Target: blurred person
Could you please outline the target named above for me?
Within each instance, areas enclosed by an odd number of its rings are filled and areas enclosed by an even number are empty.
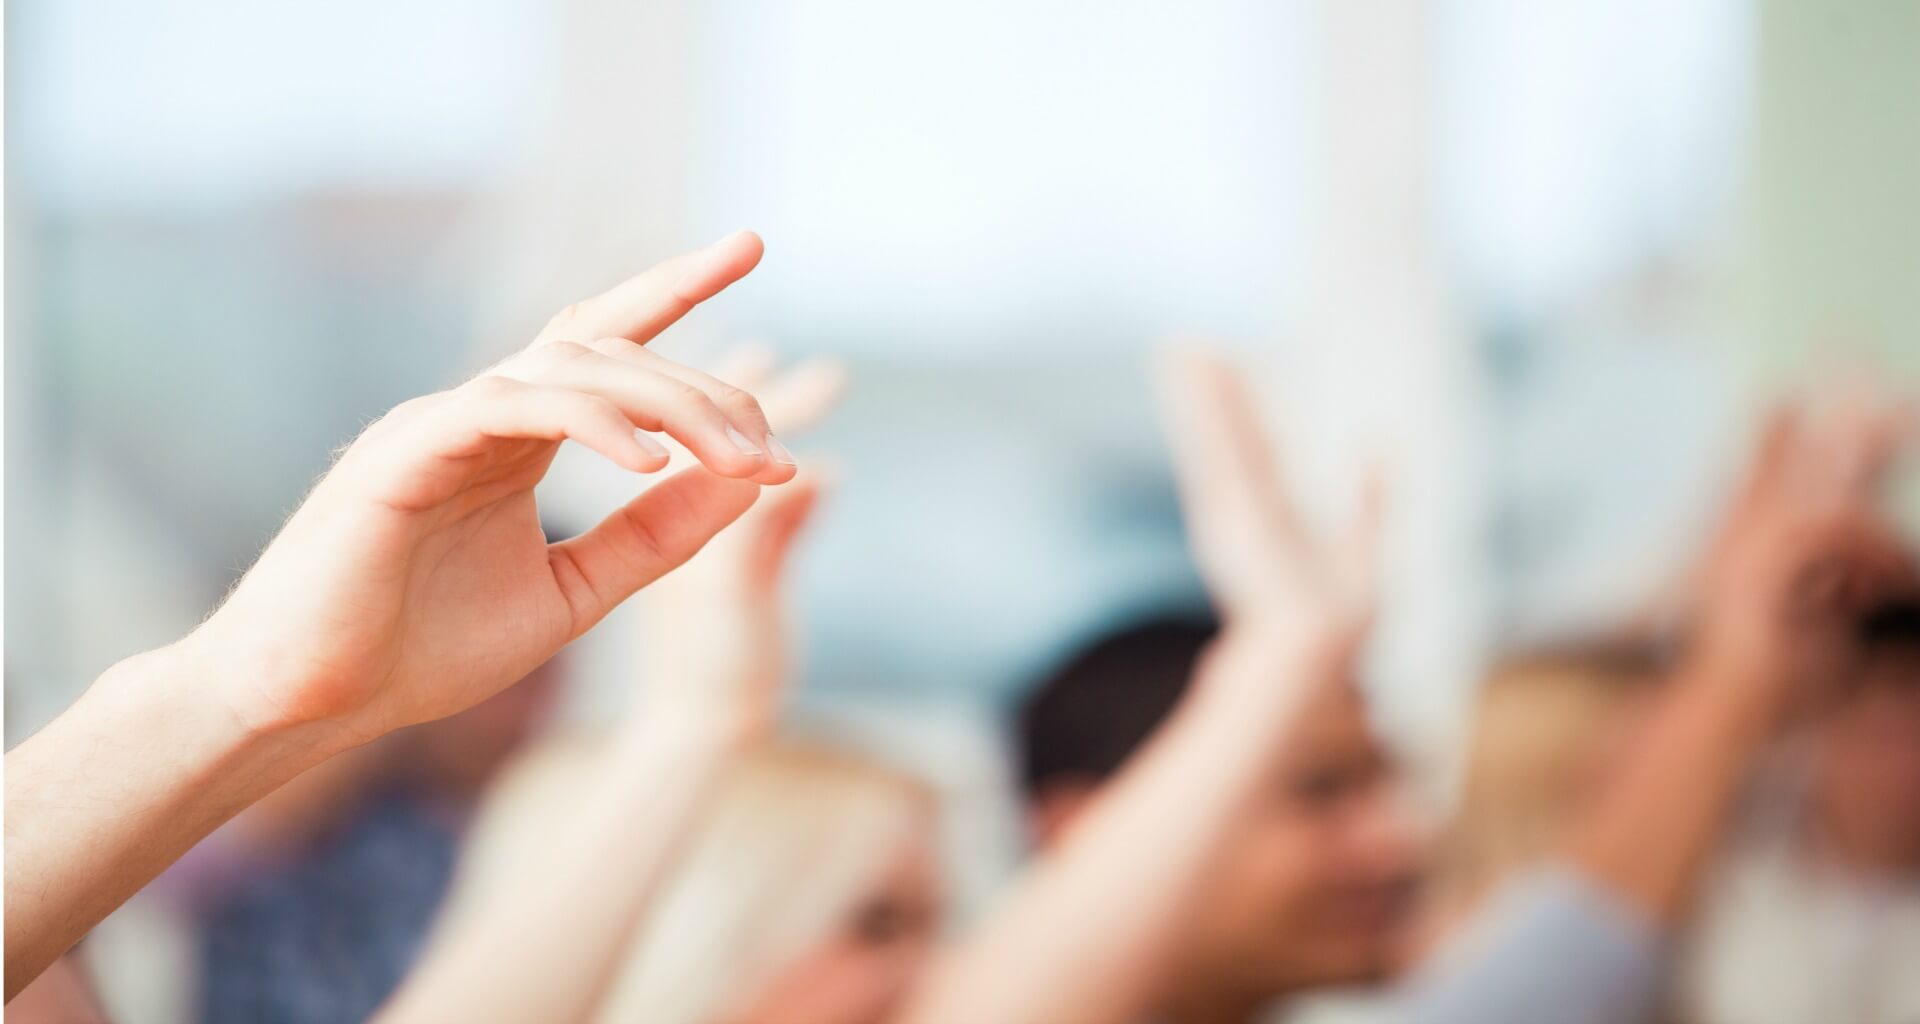
[[[1630,756],[1632,736],[1648,714],[1663,663],[1656,645],[1629,639],[1561,646],[1509,656],[1486,673],[1475,702],[1458,802],[1434,836],[1402,947],[1397,952],[1401,970],[1409,969],[1473,925],[1497,897],[1504,907],[1548,898],[1567,883],[1557,872],[1570,835],[1621,758]],[[1286,1016],[1290,1024],[1329,1024],[1392,1020],[1394,992],[1345,992],[1302,1000]],[[1627,938],[1628,963],[1637,955],[1649,964],[1658,950],[1650,931],[1629,916],[1616,931]],[[1599,921],[1607,911],[1596,905],[1588,913]]]
[[[1665,962],[1691,918],[1712,859],[1734,824],[1739,802],[1770,750],[1844,700],[1875,671],[1876,646],[1863,639],[1862,623],[1883,610],[1920,599],[1920,571],[1884,507],[1884,485],[1895,464],[1910,452],[1915,430],[1905,409],[1864,397],[1841,411],[1805,402],[1772,415],[1697,576],[1696,597],[1674,661],[1630,737],[1570,825],[1559,859],[1611,903],[1631,944],[1614,944],[1623,993],[1582,1008],[1567,986],[1566,970],[1530,977],[1517,970],[1504,984],[1460,985],[1458,979],[1492,967],[1501,937],[1479,914],[1423,965],[1401,1010],[1411,1020],[1648,1020],[1659,1012]],[[1492,901],[1513,905],[1511,884]],[[1531,1002],[1532,1016],[1514,1012]]]
[[[636,709],[607,736],[549,740],[524,757],[490,799],[463,860],[455,896],[428,956],[380,1016],[389,1023],[483,1016],[494,1021],[571,1019],[679,1021],[881,1022],[890,1019],[931,951],[941,899],[932,845],[931,792],[896,771],[842,751],[777,737],[778,706],[790,673],[782,582],[797,535],[812,513],[820,482],[811,472],[763,501],[641,602],[648,633]],[[831,407],[839,386],[830,366],[804,366],[775,378],[763,354],[738,357],[727,376],[761,393],[769,419],[783,432],[810,425]]]
[[[1407,955],[1414,958],[1472,918],[1487,898],[1506,881],[1551,859],[1563,848],[1573,827],[1621,758],[1630,754],[1633,734],[1647,713],[1663,669],[1659,652],[1649,643],[1622,640],[1563,646],[1509,657],[1488,672],[1476,699],[1458,804],[1436,835],[1423,881]]]
[[[1895,1021],[1920,1019],[1920,996],[1906,968],[1920,949],[1920,685],[1920,647],[1900,638],[1872,655],[1855,692],[1817,720],[1790,723],[1778,739],[1754,750],[1747,771],[1749,784],[1721,853],[1711,859],[1695,910],[1685,915],[1671,944],[1681,950],[1675,1018],[1694,1022]],[[1505,877],[1554,855],[1606,776],[1637,751],[1635,736],[1657,695],[1651,652],[1607,648],[1524,660],[1492,674],[1482,695],[1460,808],[1441,840],[1423,911],[1422,944],[1437,941],[1471,918],[1473,907]]]
[[[1231,851],[1221,857],[1194,898],[1196,908],[1185,929],[1165,1008],[1174,1020],[1188,1019],[1179,1010],[1232,1005],[1263,1006],[1279,994],[1317,987],[1379,980],[1395,963],[1418,856],[1413,830],[1397,808],[1396,778],[1389,754],[1371,732],[1359,687],[1343,683],[1315,693],[1303,706],[1267,783],[1272,791],[1235,823]],[[1064,839],[1131,756],[1187,696],[1188,678],[1217,631],[1209,622],[1171,617],[1135,624],[1097,641],[1041,684],[1021,712],[1020,738],[1031,829],[1043,855]]]
[[[1860,688],[1784,755],[1749,804],[1729,850],[1716,862],[1714,881],[1705,889],[1696,932],[1689,940],[1679,988],[1687,1019],[1702,1024],[1771,1024],[1812,1020],[1842,1024],[1884,1024],[1920,1020],[1920,873],[1920,645],[1910,636],[1883,647]]]
[[[1398,814],[1385,755],[1367,727],[1353,671],[1373,609],[1378,498],[1370,493],[1351,528],[1327,539],[1309,533],[1292,510],[1249,395],[1224,365],[1190,354],[1162,367],[1170,409],[1167,421],[1192,547],[1224,626],[1210,641],[1207,626],[1154,624],[1126,633],[1067,667],[1030,705],[1025,719],[1026,769],[1042,851],[987,923],[940,966],[915,1002],[909,1021],[1250,1021],[1283,993],[1307,986],[1375,977],[1386,969],[1416,860],[1413,838]],[[1115,682],[1113,706],[1099,708],[1102,676]]]
[[[1043,812],[1060,835],[988,924],[937,972],[909,1019],[920,1023],[984,1017],[1001,1021],[1254,1020],[1288,990],[1219,989],[1221,976],[1262,979],[1259,966],[1192,966],[1213,914],[1240,914],[1212,884],[1244,852],[1291,747],[1312,750],[1313,696],[1343,686],[1368,615],[1350,542],[1319,543],[1303,532],[1278,483],[1249,397],[1227,369],[1190,356],[1168,374],[1170,423],[1192,544],[1227,626],[1168,719],[1071,822]],[[1633,740],[1634,753],[1602,780],[1551,859],[1503,883],[1441,950],[1395,986],[1382,1016],[1396,1022],[1589,1022],[1645,1020],[1656,1011],[1666,945],[1755,758],[1777,734],[1827,702],[1859,670],[1857,624],[1870,608],[1920,591],[1920,574],[1877,506],[1878,484],[1906,442],[1894,416],[1876,413],[1839,423],[1776,419],[1706,561],[1706,586],[1687,649]],[[1265,852],[1278,873],[1314,874],[1312,829]],[[1328,868],[1302,892],[1330,883],[1340,869]],[[1354,843],[1343,853],[1364,859],[1369,845]],[[1197,987],[1181,975],[1211,967]]]
[[[930,791],[894,769],[818,742],[773,739],[741,751],[728,767],[656,893],[621,940],[603,996],[587,1016],[597,1021],[760,1024],[882,1024],[898,1005],[933,949],[941,897],[932,839],[934,804]],[[452,933],[474,924],[501,888],[565,884],[590,900],[599,894],[599,879],[555,875],[549,857],[579,794],[592,788],[609,752],[605,739],[555,737],[521,760],[490,799],[466,850],[445,926]],[[423,1000],[415,1004],[426,1019],[443,1009]],[[578,950],[572,935],[555,940],[571,953]],[[382,1019],[404,1019],[400,1003]]]
[[[728,782],[654,909],[635,936],[627,971],[614,985],[600,1019],[612,1021],[727,1021],[736,1024],[882,1024],[892,1018],[933,954],[944,901],[934,840],[936,803],[931,791],[912,778],[873,760],[817,743],[782,740],[754,752]]]
[[[6,755],[6,990],[17,994],[103,917],[221,823],[309,768],[389,732],[466,710],[521,679],[635,592],[682,562],[756,501],[762,485],[786,483],[797,469],[750,394],[666,360],[643,345],[694,307],[751,271],[763,254],[759,237],[744,232],[662,264],[555,317],[528,347],[460,387],[403,403],[349,445],[222,605],[185,639],[111,667],[71,708]],[[542,534],[532,493],[563,440],[574,440],[633,473],[657,472],[670,461],[653,430],[677,437],[702,463],[656,485],[579,537],[551,546]]]

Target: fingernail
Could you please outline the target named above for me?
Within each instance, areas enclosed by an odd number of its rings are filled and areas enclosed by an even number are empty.
[[[742,454],[757,457],[762,455],[763,451],[753,443],[750,439],[729,424],[725,431],[728,438]]]
[[[788,448],[775,436],[770,431],[767,435],[767,445],[773,460],[778,463],[790,466],[797,465],[797,461]]]
[[[634,438],[637,445],[648,455],[657,458],[670,458],[670,452],[664,445],[649,432],[644,430],[634,430]]]

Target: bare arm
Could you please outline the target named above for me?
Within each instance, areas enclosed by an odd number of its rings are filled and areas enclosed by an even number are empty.
[[[1843,689],[1859,655],[1855,620],[1862,609],[1917,585],[1909,559],[1874,509],[1873,491],[1899,434],[1871,415],[1844,429],[1811,432],[1791,418],[1779,418],[1760,447],[1747,480],[1705,562],[1697,636],[1629,760],[1606,782],[1596,804],[1576,826],[1571,848],[1559,867],[1530,872],[1507,883],[1462,936],[1447,945],[1402,991],[1394,1020],[1424,1024],[1576,1024],[1644,1020],[1657,1008],[1665,949],[1661,933],[1685,912],[1695,880],[1723,832],[1755,757],[1781,730]]]
[[[1735,689],[1743,679],[1707,675],[1715,670],[1703,668],[1674,680],[1675,692],[1666,696],[1642,738],[1641,755],[1628,761],[1607,784],[1590,815],[1578,827],[1568,860],[1603,888],[1657,922],[1673,922],[1684,909],[1695,877],[1720,838],[1753,761],[1774,733],[1769,708]]]
[[[681,722],[659,722],[631,728],[597,759],[593,784],[566,793],[569,809],[537,871],[489,889],[467,927],[450,928],[376,1018],[384,1022],[465,1020],[512,1021],[586,1021],[606,989],[644,906],[657,890],[704,805],[746,741],[745,735]]]
[[[1709,554],[1696,635],[1634,758],[1611,779],[1576,836],[1570,859],[1594,880],[1657,921],[1671,921],[1684,912],[1697,875],[1722,834],[1753,760],[1784,729],[1816,712],[1845,690],[1865,654],[1856,635],[1860,616],[1883,600],[1913,595],[1920,586],[1912,560],[1879,507],[1877,491],[1905,436],[1906,424],[1898,412],[1858,402],[1839,421],[1813,422],[1809,413],[1777,416],[1759,447],[1747,480]]]
[[[667,263],[559,316],[533,345],[462,387],[402,404],[347,449],[220,609],[185,640],[116,665],[64,715],[6,756],[6,992],[11,997],[131,893],[240,808],[332,754],[403,726],[453,714],[517,681],[636,590],[689,557],[752,503],[761,485],[792,477],[752,397],[698,377],[641,347],[689,309],[748,272],[761,255],[759,239],[744,234]],[[643,494],[581,537],[550,547],[540,533],[532,492],[562,440],[572,439],[635,473],[658,471],[668,462],[653,430],[673,434],[698,455],[707,469],[679,474]]]
[[[1121,1021],[1139,1013],[1158,992],[1184,906],[1225,847],[1222,839],[1262,792],[1263,777],[1283,739],[1288,707],[1255,713],[1228,694],[1237,690],[1301,686],[1316,672],[1312,653],[1251,624],[1229,628],[1198,671],[1195,698],[1178,709],[1054,850],[1022,877],[985,925],[944,964],[917,1000],[909,1019],[917,1023],[977,1020],[1052,1022]],[[1291,703],[1297,693],[1274,694]]]
[[[252,729],[208,695],[216,682],[183,650],[171,648],[140,655],[112,667],[68,711],[6,755],[7,994],[10,998],[90,928],[223,821],[289,778],[341,748],[342,737],[320,724],[277,731]]]
[[[1188,697],[1061,842],[1019,881],[994,915],[941,966],[907,1014],[915,1024],[987,1020],[1044,1024],[1127,1020],[1143,1011],[1155,994],[1188,897],[1229,844],[1232,825],[1259,795],[1305,696],[1316,687],[1346,678],[1371,608],[1372,528],[1364,527],[1344,546],[1316,544],[1298,527],[1251,400],[1231,370],[1194,354],[1167,367],[1167,416],[1192,544],[1208,586],[1228,622],[1222,637],[1204,659]]]

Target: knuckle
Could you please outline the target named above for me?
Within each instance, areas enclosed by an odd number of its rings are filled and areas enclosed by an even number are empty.
[[[671,381],[670,388],[669,406],[694,421],[716,426],[724,425],[728,420],[726,414],[706,392],[695,386],[678,381]]]
[[[621,408],[609,399],[595,395],[583,395],[581,407],[585,415],[625,427],[631,427],[631,423]]]
[[[663,392],[670,403],[681,406],[712,408],[714,404],[707,394],[696,387],[678,379],[661,375]]]
[[[614,356],[625,355],[640,347],[630,340],[622,337],[603,337],[592,342],[588,347],[595,351],[605,355]]]
[[[764,420],[764,414],[760,403],[751,393],[721,381],[714,393],[715,402],[729,412],[757,420]]]
[[[570,361],[582,359],[597,354],[590,348],[577,342],[566,340],[561,340],[547,344],[544,353],[547,359],[555,361]]]
[[[529,366],[526,375],[527,379],[538,381],[560,375],[582,363],[594,361],[603,357],[587,346],[573,341],[561,340],[542,345],[528,355]]]
[[[467,398],[482,400],[497,400],[517,392],[521,386],[518,382],[500,375],[490,373],[476,377],[460,388]]]

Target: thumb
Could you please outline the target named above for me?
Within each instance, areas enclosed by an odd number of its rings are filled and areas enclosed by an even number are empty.
[[[583,634],[627,597],[688,560],[719,532],[752,506],[761,488],[752,482],[721,477],[697,466],[679,473],[651,488],[584,534],[549,547],[550,564],[573,615],[571,636]]]

